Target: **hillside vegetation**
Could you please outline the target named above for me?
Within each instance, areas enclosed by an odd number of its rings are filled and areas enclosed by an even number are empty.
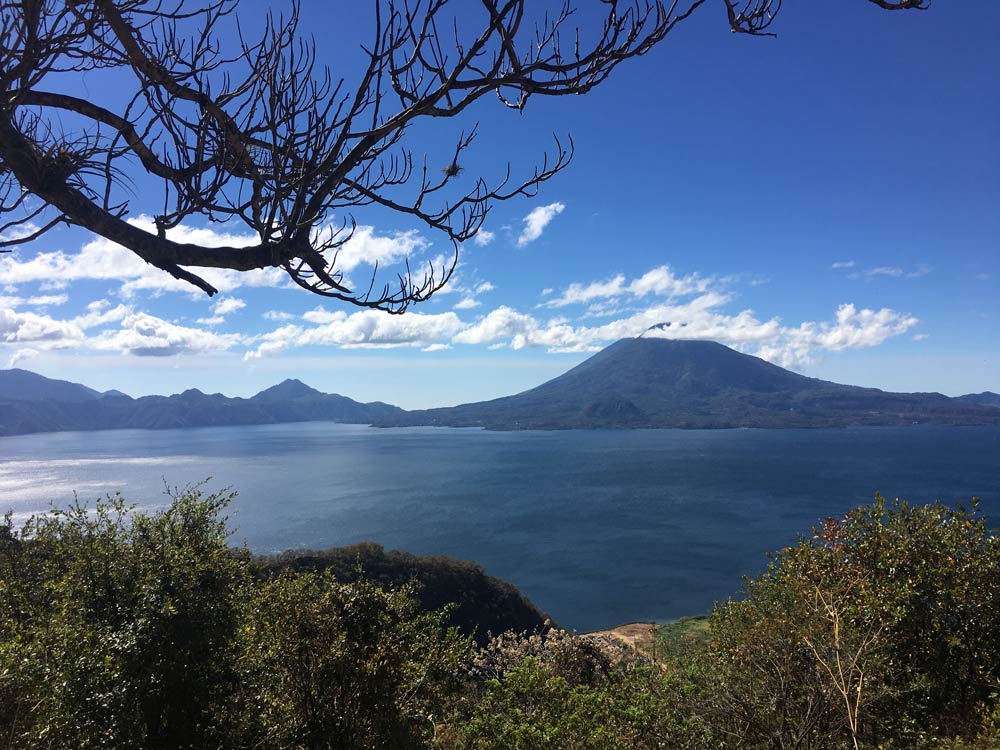
[[[877,500],[819,528],[775,555],[767,571],[704,620],[690,620],[660,631],[655,661],[624,646],[617,649],[553,628],[486,636],[470,622],[506,610],[536,622],[540,614],[511,588],[486,576],[477,566],[386,552],[377,546],[259,559],[227,546],[226,495],[203,495],[196,489],[179,493],[168,508],[151,514],[133,513],[119,495],[88,509],[78,503],[15,528],[9,516],[0,529],[0,748],[274,748],[440,748],[451,750],[791,749],[994,750],[1000,746],[1000,542],[978,509]],[[451,585],[460,605],[437,606]]]

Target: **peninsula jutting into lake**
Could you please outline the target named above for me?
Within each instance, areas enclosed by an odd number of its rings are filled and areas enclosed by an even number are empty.
[[[841,384],[806,377],[714,342],[669,340],[661,338],[631,338],[618,341],[562,375],[524,393],[488,401],[438,409],[408,411],[382,402],[360,403],[342,395],[322,393],[297,380],[287,380],[248,398],[232,398],[191,389],[175,395],[132,398],[118,391],[99,392],[82,385],[50,379],[24,370],[0,370],[0,435],[58,431],[130,428],[153,429],[324,421],[382,426],[482,427],[495,430],[629,428],[805,428],[855,426],[950,425],[1000,425],[999,396],[990,392],[951,398],[938,393],[898,393]]]

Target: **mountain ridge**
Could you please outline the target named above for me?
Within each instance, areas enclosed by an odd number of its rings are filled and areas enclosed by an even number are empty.
[[[6,370],[0,370],[0,399],[10,398],[19,400],[40,401],[48,400],[72,402],[80,402],[98,399],[104,394],[83,385],[69,381],[48,378],[24,369],[13,368]]]
[[[119,391],[99,392],[77,384],[52,380],[28,371],[0,370],[0,435],[11,435],[72,430],[137,429],[154,429],[265,424],[329,420],[350,423],[368,424],[402,409],[380,402],[365,404],[338,394],[325,394],[298,381],[287,380],[247,399],[216,394],[206,394],[195,388],[167,396],[156,395],[133,398]],[[68,393],[70,400],[37,398],[37,394],[48,392]]]
[[[804,376],[714,342],[641,337],[620,340],[565,373],[526,392],[493,400],[438,409],[404,412],[375,424],[379,426],[425,425],[501,429],[648,428],[827,427],[860,425],[951,424],[1000,424],[1000,416],[984,405],[970,404],[937,393],[903,394],[834,383]]]
[[[973,394],[966,394],[955,398],[963,402],[996,407],[1000,407],[1000,394],[990,391]]]
[[[0,370],[0,436],[50,431],[131,428],[151,429],[328,421],[384,427],[405,426],[479,427],[493,430],[670,428],[707,429],[755,427],[770,428],[941,424],[945,425],[1000,424],[1000,397],[990,391],[951,398],[938,393],[896,393],[810,378],[714,342],[644,337],[617,341],[561,375],[524,392],[487,401],[411,412],[383,402],[362,403],[338,394],[325,394],[296,379],[287,379],[248,398],[232,398],[192,388],[169,396],[146,396],[136,399],[117,391],[102,393],[72,382],[52,380],[26,370]],[[66,399],[38,397],[44,393],[64,394]]]

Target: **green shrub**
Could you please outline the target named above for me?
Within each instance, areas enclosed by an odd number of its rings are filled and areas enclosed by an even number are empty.
[[[982,705],[995,705],[995,690],[1000,681],[1000,545],[973,501],[971,508],[952,509],[939,503],[921,506],[878,498],[874,504],[857,508],[840,521],[830,519],[813,535],[776,555],[765,575],[746,584],[746,599],[719,606],[711,619],[710,684],[706,689],[706,712],[733,737],[742,737],[739,747],[829,747],[884,746],[913,747],[937,737],[967,737],[974,733]]]
[[[419,612],[410,589],[387,592],[368,582],[338,583],[330,574],[284,575],[263,584],[245,605],[244,624],[239,636],[240,680],[236,699],[239,746],[257,748],[416,748],[424,745],[463,687],[461,677],[470,652],[471,640],[444,626],[448,612]]]
[[[690,683],[678,673],[669,673],[633,653],[605,653],[586,640],[557,630],[546,635],[520,639],[510,634],[495,640],[477,659],[478,675],[494,675],[485,682],[464,727],[463,743],[456,746],[469,750],[641,750],[709,747],[709,733],[701,718],[687,708]]]
[[[245,564],[225,545],[229,530],[219,516],[231,497],[217,494],[206,497],[194,490],[176,496],[168,508],[150,515],[132,515],[119,494],[89,510],[80,504],[33,519],[17,533],[7,521],[0,558],[0,689],[6,697],[0,718],[9,747],[84,748],[199,748],[216,740],[218,722],[213,710],[233,688],[238,601],[245,578]]]
[[[286,574],[265,582],[253,577],[248,555],[227,547],[229,532],[223,513],[232,496],[221,494],[204,496],[197,488],[176,494],[168,508],[149,514],[135,513],[118,494],[89,509],[80,504],[39,517],[15,531],[9,515],[0,529],[0,746],[7,748],[171,748],[355,748],[423,746],[461,688],[472,641],[443,626],[449,613],[420,611],[409,587],[388,592],[369,582],[341,583],[326,574]]]

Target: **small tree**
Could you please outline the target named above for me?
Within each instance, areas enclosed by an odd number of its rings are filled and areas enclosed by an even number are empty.
[[[282,750],[286,748],[341,749],[426,747],[462,685],[461,676],[471,650],[471,640],[446,627],[447,611],[420,612],[409,587],[388,592],[369,582],[339,583],[328,573],[299,573],[264,582],[245,603],[244,624],[239,636],[240,678],[233,706],[232,737],[234,747]]]
[[[315,47],[300,36],[298,4],[282,17],[268,15],[258,39],[250,40],[232,20],[240,0],[163,3],[151,0],[0,0],[0,238],[0,246],[30,242],[61,223],[83,227],[131,250],[147,262],[213,295],[217,290],[190,268],[257,269],[279,267],[309,292],[398,313],[444,286],[453,270],[459,245],[477,234],[493,202],[531,194],[568,164],[574,150],[569,139],[522,180],[513,178],[509,166],[499,179],[463,178],[462,157],[475,139],[475,128],[462,134],[443,170],[420,161],[405,144],[407,131],[420,119],[456,117],[483,97],[497,97],[505,107],[521,112],[531,97],[584,94],[604,81],[621,62],[648,52],[707,0],[678,2],[602,0],[604,20],[591,30],[571,27],[574,9],[568,1],[532,23],[523,0],[483,0],[452,12],[449,0],[374,0],[375,19],[361,79],[353,87],[316,65]],[[456,256],[442,266],[412,276],[408,267],[391,282],[349,288],[337,266],[337,253],[351,237],[354,219],[334,225],[333,214],[372,203],[407,215],[441,233],[454,245]],[[166,232],[191,218],[240,222],[260,239],[251,247],[209,247],[172,241]],[[765,35],[781,5],[781,0],[723,0],[732,31]],[[160,184],[162,201],[151,232],[127,221],[130,178],[137,173]],[[113,97],[74,95],[82,73],[94,84],[111,72]],[[868,0],[885,9],[923,9],[930,0]]]
[[[226,544],[228,530],[220,512],[230,500],[226,494],[203,497],[197,489],[178,494],[168,508],[151,515],[132,515],[121,496],[113,496],[89,509],[79,503],[32,520],[16,533],[9,524],[0,539],[0,698],[0,735],[10,748],[190,748],[217,744],[219,724],[214,712],[231,691],[235,672],[234,638],[237,626],[237,603],[247,568]]]
[[[734,738],[741,737],[745,747],[855,748],[892,739],[912,746],[929,736],[972,737],[984,707],[995,705],[995,690],[1000,681],[1000,653],[994,646],[1000,639],[1000,538],[988,527],[974,500],[970,509],[953,509],[939,503],[919,507],[878,497],[873,505],[859,507],[840,520],[829,519],[814,535],[779,553],[763,576],[747,583],[747,598],[722,605],[713,615],[706,711]]]

